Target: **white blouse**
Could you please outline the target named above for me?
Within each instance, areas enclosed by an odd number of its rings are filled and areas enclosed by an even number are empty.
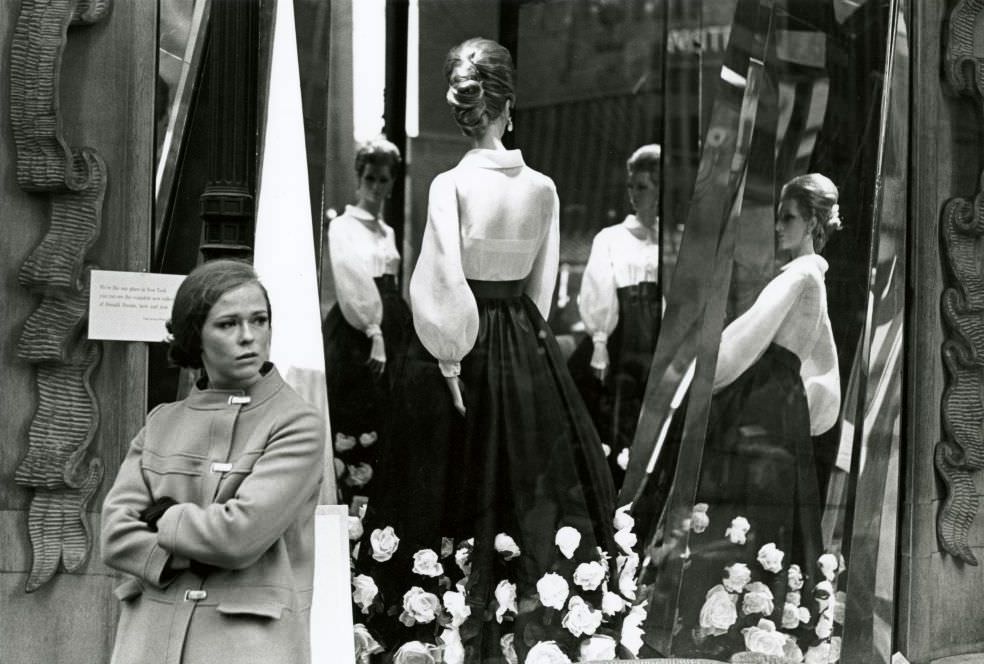
[[[782,271],[765,286],[752,306],[723,330],[716,368],[714,386],[716,391],[730,384],[761,357],[769,345],[773,342],[795,353],[801,361],[800,375],[803,380],[810,413],[811,435],[818,435],[830,429],[836,422],[840,408],[840,386],[837,355],[828,314],[824,275],[829,265],[820,255],[811,254],[796,258],[783,266]]]
[[[656,232],[640,223],[634,215],[628,215],[623,222],[603,229],[594,237],[590,254],[583,273],[578,303],[580,314],[586,329],[595,342],[605,342],[617,326],[619,314],[617,289],[645,282],[657,282],[659,274],[659,248]]]
[[[331,221],[328,228],[329,251],[338,304],[345,320],[353,327],[371,337],[381,333],[380,327],[383,311],[381,298],[373,279],[386,274],[397,274],[401,258],[396,248],[393,229],[364,209],[348,204],[344,213]]]
[[[423,345],[439,362],[442,373],[446,378],[460,374],[460,361],[473,347],[477,337],[479,322],[477,304],[466,280],[499,281],[525,280],[524,292],[531,298],[545,318],[549,313],[559,259],[559,203],[554,183],[550,178],[526,166],[519,150],[474,149],[466,153],[457,166],[437,176],[431,184],[428,202],[428,218],[417,263],[410,281],[410,299],[415,329]]]

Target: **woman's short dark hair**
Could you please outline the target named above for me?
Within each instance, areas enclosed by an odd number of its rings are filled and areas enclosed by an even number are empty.
[[[401,154],[398,147],[384,137],[377,137],[361,144],[357,149],[355,157],[355,170],[357,178],[361,178],[367,165],[374,165],[389,166],[390,174],[395,176],[396,170],[402,161]]]
[[[816,218],[816,223],[812,232],[815,251],[821,251],[830,235],[841,228],[842,224],[840,217],[838,204],[839,190],[828,177],[819,173],[810,173],[793,177],[782,188],[779,200],[794,200],[805,219]]]
[[[166,326],[170,335],[168,357],[172,364],[179,367],[195,369],[202,368],[202,344],[201,333],[210,309],[225,293],[250,283],[259,285],[266,301],[268,317],[272,317],[269,297],[252,266],[243,261],[222,259],[204,263],[196,267],[183,281],[177,291],[172,307],[171,317]]]
[[[642,172],[649,173],[653,183],[659,186],[658,175],[661,168],[661,146],[658,144],[646,144],[636,149],[626,161],[626,165],[627,173],[630,178],[636,173]]]
[[[514,68],[511,55],[507,49],[495,41],[483,38],[471,38],[452,48],[446,57],[444,71],[449,87],[445,97],[452,109],[452,114],[463,134],[473,137],[483,134],[489,123],[503,113],[507,101],[515,102]]]

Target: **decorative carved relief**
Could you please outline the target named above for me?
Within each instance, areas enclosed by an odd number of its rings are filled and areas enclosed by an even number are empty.
[[[18,283],[41,296],[41,304],[26,320],[17,348],[17,358],[36,366],[37,408],[28,431],[27,452],[15,472],[15,482],[34,491],[28,515],[28,530],[34,559],[25,590],[34,591],[53,577],[61,563],[67,571],[77,571],[85,564],[92,546],[86,507],[102,482],[102,463],[87,452],[98,427],[99,410],[90,381],[101,357],[101,346],[84,338],[82,332],[87,313],[89,267],[84,262],[100,231],[107,168],[97,152],[89,148],[72,149],[62,134],[58,102],[59,73],[69,25],[89,25],[108,16],[112,0],[22,0],[10,50],[10,116],[16,150],[16,179],[23,190],[46,194],[50,202],[49,224],[45,236],[20,267]]]
[[[941,220],[941,250],[950,273],[950,282],[943,292],[941,305],[947,336],[941,350],[949,379],[942,398],[943,439],[936,445],[935,456],[936,467],[946,486],[947,494],[937,520],[938,539],[944,550],[970,564],[978,563],[968,543],[968,534],[980,505],[973,476],[984,467],[984,254],[981,250],[979,239],[984,233],[984,173],[982,171],[976,195],[972,198],[956,197],[945,203]],[[972,97],[981,109],[984,99],[984,59],[975,49],[979,25],[984,16],[984,0],[961,0],[951,10],[945,58],[947,80],[955,92]]]

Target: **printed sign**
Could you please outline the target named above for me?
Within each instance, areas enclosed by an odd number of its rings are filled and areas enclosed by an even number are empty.
[[[169,319],[174,296],[184,276],[180,275],[133,272],[91,270],[88,331],[89,339],[160,342],[167,337],[165,322]]]

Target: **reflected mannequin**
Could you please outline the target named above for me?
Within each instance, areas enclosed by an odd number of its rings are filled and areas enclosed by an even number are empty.
[[[826,301],[826,261],[817,254],[831,232],[840,227],[836,188],[827,177],[816,173],[795,177],[782,188],[775,230],[778,249],[790,257],[780,273],[763,289],[751,307],[723,330],[714,380],[714,390],[691,528],[689,564],[682,577],[678,608],[683,629],[675,641],[674,653],[723,659],[748,649],[749,640],[776,638],[792,653],[806,651],[834,633],[834,581],[841,562],[834,556],[823,556],[820,525],[823,505],[818,490],[812,437],[827,431],[836,423],[840,406],[839,372]]]
[[[378,458],[378,438],[388,436],[393,387],[402,367],[411,333],[409,308],[400,295],[397,279],[400,263],[393,230],[381,217],[385,201],[390,195],[401,159],[397,146],[380,137],[361,146],[356,153],[355,166],[358,177],[357,204],[346,206],[345,212],[330,222],[328,229],[328,244],[337,300],[324,321],[325,367],[330,415],[341,499],[348,504],[354,496],[366,495]]]
[[[644,395],[659,331],[661,308],[659,277],[660,248],[658,242],[659,231],[661,147],[651,143],[638,148],[627,161],[627,189],[634,211],[620,223],[603,229],[595,236],[582,279],[578,305],[588,337],[578,347],[569,362],[571,373],[591,413],[603,444],[608,445],[609,461],[616,488],[621,486]]]

